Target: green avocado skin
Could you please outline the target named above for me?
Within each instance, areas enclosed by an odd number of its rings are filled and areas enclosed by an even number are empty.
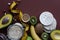
[[[28,40],[33,40],[32,37],[28,36],[27,39]]]

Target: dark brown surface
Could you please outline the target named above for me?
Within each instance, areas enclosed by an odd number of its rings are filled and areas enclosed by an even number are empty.
[[[57,29],[60,29],[60,0],[21,0],[21,4],[20,2],[17,7],[18,9],[22,9],[23,13],[27,13],[31,15],[32,16],[36,16],[38,19],[41,12],[42,13],[44,11],[50,11],[52,14],[53,12],[53,14],[57,21]],[[3,10],[6,10],[7,12],[8,8],[8,3],[13,1],[17,1],[15,0],[0,0],[0,19],[2,17],[4,13],[3,14]],[[6,32],[5,30],[4,32]],[[1,32],[2,32],[2,31],[1,30]]]
[[[44,11],[48,11],[52,12],[57,21],[58,25],[57,26],[58,29],[60,29],[60,0],[21,0],[21,4],[20,2],[18,6],[17,7],[17,8],[22,9],[23,12],[25,13],[25,12],[29,14],[37,17],[38,19],[40,14],[40,13]],[[15,0],[0,0],[0,15],[2,18],[3,13],[4,15],[3,10],[6,10],[7,12],[8,8],[8,3],[13,1],[17,1]]]

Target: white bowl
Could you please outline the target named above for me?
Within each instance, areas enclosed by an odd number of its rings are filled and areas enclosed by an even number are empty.
[[[53,21],[53,16],[51,12],[45,11],[44,13],[43,11],[39,17],[40,22],[44,25],[51,25]]]
[[[44,25],[44,28],[47,30],[55,30],[57,25],[57,22],[55,18],[54,17],[53,23],[51,25],[47,26]]]

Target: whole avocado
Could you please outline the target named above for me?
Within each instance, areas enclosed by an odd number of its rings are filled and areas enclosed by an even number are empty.
[[[35,30],[38,35],[39,35],[40,37],[43,32],[43,25],[40,23],[39,23],[35,26]]]

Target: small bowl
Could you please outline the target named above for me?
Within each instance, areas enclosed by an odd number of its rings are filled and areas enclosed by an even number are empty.
[[[23,22],[27,22],[31,19],[30,18],[29,14],[25,14],[27,13],[23,14],[22,20]]]
[[[54,22],[53,21],[54,18],[52,13],[48,11],[45,11],[44,13],[43,11],[39,17],[40,22],[44,25],[50,25]]]
[[[9,26],[7,30],[7,34],[8,38],[12,40],[13,39],[15,39],[17,38],[13,38],[9,36],[9,31],[11,27],[15,26],[20,27],[20,29],[22,33],[22,35],[18,38],[16,39],[20,39],[23,35],[24,31],[24,30],[23,26],[19,23],[15,23],[15,24]]]

